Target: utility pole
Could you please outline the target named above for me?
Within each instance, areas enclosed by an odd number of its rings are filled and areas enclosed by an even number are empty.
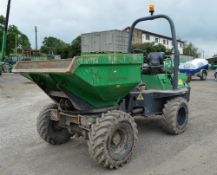
[[[37,37],[38,33],[37,26],[35,26],[35,50],[38,50],[38,35]]]

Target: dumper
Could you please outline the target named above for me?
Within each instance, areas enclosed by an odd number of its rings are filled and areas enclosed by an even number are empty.
[[[134,153],[138,140],[138,132],[135,117],[142,116],[146,119],[159,119],[163,129],[170,134],[177,135],[185,132],[188,122],[189,111],[188,108],[188,102],[190,99],[190,89],[185,77],[178,75],[179,55],[174,24],[170,17],[163,15],[154,15],[136,20],[132,25],[129,34],[124,33],[120,31],[110,31],[87,34],[83,35],[82,54],[71,59],[43,61],[22,61],[18,62],[13,70],[14,73],[18,73],[29,79],[39,86],[54,102],[42,109],[37,119],[37,130],[41,138],[50,144],[57,145],[66,143],[74,136],[86,138],[91,157],[101,166],[112,169],[121,167],[129,161]],[[134,30],[136,25],[140,22],[163,18],[169,22],[173,39],[173,43],[175,55],[171,71],[167,71],[163,69],[163,65],[160,60],[164,59],[164,53],[151,53],[147,56],[142,53],[135,54],[132,45]],[[145,64],[144,60],[149,60]]]

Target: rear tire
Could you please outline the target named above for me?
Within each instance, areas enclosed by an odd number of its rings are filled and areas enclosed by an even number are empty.
[[[205,71],[203,71],[201,75],[200,79],[204,81],[207,80],[207,72]]]
[[[3,69],[1,65],[0,68],[0,77],[2,75]]]
[[[71,136],[67,129],[63,128],[59,128],[56,126],[56,122],[51,120],[51,110],[56,109],[58,108],[57,104],[50,104],[41,111],[37,119],[37,131],[41,138],[50,144],[54,145],[58,145],[66,143],[69,141]]]
[[[163,117],[161,121],[163,128],[167,133],[175,135],[178,135],[184,132],[186,129],[188,122],[188,114],[189,116],[188,104],[186,100],[184,98],[180,97],[176,97],[176,98],[170,100],[165,104],[165,108],[163,110]]]
[[[112,111],[102,115],[102,117],[96,119],[96,123],[92,125],[91,129],[89,133],[89,138],[88,142],[89,152],[91,156],[97,163],[106,168],[115,169],[113,168],[118,168],[130,160],[134,151],[138,138],[138,133],[137,126],[133,118],[128,114],[124,112],[120,111]]]

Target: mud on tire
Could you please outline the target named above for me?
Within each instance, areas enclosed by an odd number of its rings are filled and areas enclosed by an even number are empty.
[[[50,119],[51,115],[50,113],[52,109],[56,109],[58,108],[57,104],[50,104],[41,111],[37,119],[37,131],[41,138],[50,144],[54,145],[58,145],[63,144],[69,141],[70,139],[70,135],[67,129],[57,127],[55,121],[53,121]]]
[[[167,133],[175,135],[178,135],[184,132],[186,129],[188,122],[188,116],[189,114],[188,105],[187,101],[183,98],[182,97],[178,97],[168,101],[165,105],[164,109],[163,110],[163,117],[161,121],[163,128]]]
[[[111,168],[109,169],[118,168],[128,162],[131,158],[135,148],[138,138],[138,132],[136,124],[133,118],[128,114],[121,111],[112,111],[105,114],[102,114],[101,118],[97,118],[95,124],[93,124],[89,133],[89,138],[88,142],[89,152],[91,156],[97,163],[106,168]]]

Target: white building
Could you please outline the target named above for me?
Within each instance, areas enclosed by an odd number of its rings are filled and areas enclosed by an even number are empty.
[[[172,38],[170,37],[158,34],[143,30],[139,29],[135,29],[134,32],[134,36],[133,43],[136,44],[140,44],[144,43],[151,42],[158,44],[161,44],[165,46],[166,48],[171,49],[173,48],[172,42]],[[184,41],[178,40],[177,39],[178,43],[178,47],[180,54],[183,54]],[[127,32],[131,31],[130,30],[130,26],[123,30]]]

